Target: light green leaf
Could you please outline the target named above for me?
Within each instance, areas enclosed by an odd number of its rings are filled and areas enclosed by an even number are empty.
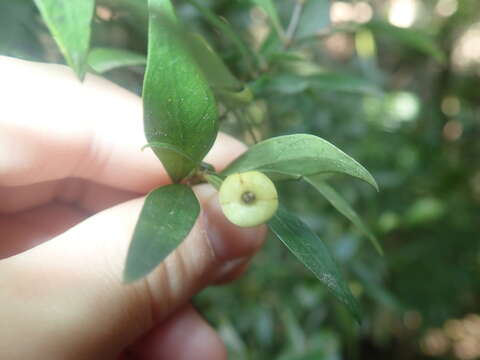
[[[103,73],[120,67],[133,66],[142,66],[146,64],[146,56],[128,50],[111,48],[93,48],[89,53],[87,61],[89,66],[98,73]]]
[[[335,189],[325,182],[323,176],[313,176],[309,177],[304,177],[305,181],[310,184],[331,203],[330,204],[348,219],[360,230],[367,236],[379,254],[383,255],[383,250],[377,239],[364,223],[356,212]]]
[[[200,206],[194,193],[187,185],[174,184],[159,188],[148,194],[139,217],[128,252],[124,274],[124,282],[131,282],[147,275],[171,253],[183,240],[190,232],[200,212]]]
[[[329,72],[331,73],[320,73],[309,77],[311,87],[318,90],[333,91],[339,91],[351,93],[355,93],[379,95],[381,92],[377,85],[371,81],[364,78],[353,75],[336,73]]]
[[[296,178],[324,173],[341,173],[358,178],[368,183],[378,190],[378,186],[370,173],[359,163],[329,142],[317,136],[306,134],[296,134],[271,138],[256,144],[238,158],[223,171],[225,175],[252,170],[262,171],[275,178],[281,179]]]
[[[218,130],[218,115],[214,96],[204,75],[193,57],[189,47],[184,38],[184,33],[177,20],[172,6],[169,0],[149,0],[150,11],[149,24],[149,38],[147,64],[143,90],[144,124],[146,137],[149,143],[167,143],[173,145],[196,162],[200,162],[212,146]],[[186,161],[184,156],[165,148],[153,148],[155,154],[159,157],[173,181],[177,182],[189,174],[194,166],[191,161]]]
[[[432,56],[434,58],[440,63],[445,63],[445,54],[437,44],[434,39],[423,31],[421,31],[409,28],[402,28],[394,26],[384,21],[380,21],[372,21],[365,26],[373,32],[374,36],[384,36],[390,39],[420,52],[426,55]]]
[[[302,11],[297,29],[294,35],[298,38],[303,38],[316,35],[320,31],[326,28],[330,25],[330,0],[306,0],[304,7]]]
[[[61,51],[65,57],[67,63],[77,74],[80,79],[83,79],[85,75],[87,56],[89,48],[91,30],[90,26],[93,15],[95,0],[34,0],[45,22]]]
[[[364,78],[352,75],[335,73],[318,73],[313,75],[303,76],[298,74],[288,73],[284,73],[276,76],[259,78],[255,86],[262,91],[276,92],[282,94],[291,95],[303,92],[308,89],[327,91],[336,91],[350,93],[355,93],[377,95],[381,93],[377,85],[370,81]]]
[[[261,8],[268,16],[279,37],[283,37],[284,33],[276,7],[273,0],[252,0],[252,2]]]
[[[300,261],[346,306],[359,323],[361,317],[359,307],[348,286],[343,278],[337,265],[325,244],[302,221],[292,214],[280,207],[276,214],[268,223],[269,227],[273,232]]]

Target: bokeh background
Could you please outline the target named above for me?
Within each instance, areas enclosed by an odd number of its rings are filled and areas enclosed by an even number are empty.
[[[300,183],[283,183],[280,190],[284,202],[318,232],[330,247],[363,308],[364,320],[360,326],[308,271],[289,254],[278,241],[270,239],[245,276],[232,285],[209,289],[195,298],[195,304],[219,330],[229,348],[231,359],[327,360],[342,359],[480,359],[480,139],[480,2],[476,0],[374,0],[348,1],[306,0],[276,0],[278,21],[273,23],[259,1],[236,0],[176,1],[179,14],[191,31],[202,33],[237,77],[249,85],[256,97],[237,113],[220,103],[222,128],[247,142],[288,133],[306,132],[318,135],[337,145],[368,168],[379,182],[380,193],[357,181],[339,177],[331,183],[353,205],[386,249],[384,258],[377,254],[366,238],[312,189]],[[31,0],[0,0],[0,54],[33,60],[60,63],[64,61]],[[146,53],[146,4],[140,0],[98,0],[92,35],[92,46],[128,49],[142,54]],[[140,95],[144,68],[136,66],[108,71],[103,75]],[[224,32],[223,23],[234,32]]]

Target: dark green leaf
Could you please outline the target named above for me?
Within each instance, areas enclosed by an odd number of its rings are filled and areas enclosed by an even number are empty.
[[[192,53],[184,40],[183,31],[177,21],[170,0],[149,0],[150,12],[148,58],[143,90],[144,118],[145,132],[148,142],[168,143],[178,148],[196,162],[201,161],[211,147],[216,137],[218,126],[217,122],[218,116],[215,100],[213,94],[203,73],[193,58]],[[177,182],[189,174],[194,165],[176,152],[162,147],[153,149],[162,162],[173,181]]]
[[[142,151],[147,148],[167,149],[180,155],[186,160],[192,163],[192,167],[193,166],[197,165],[197,162],[196,162],[186,154],[179,148],[171,144],[165,143],[156,142],[152,142],[147,144],[142,147]]]
[[[37,19],[37,9],[31,0],[18,0],[14,1],[8,0],[0,0],[0,22],[1,26],[0,35],[0,54],[15,57],[23,58],[31,60],[40,60],[43,53],[41,43],[38,38],[44,35],[43,26]]]
[[[323,176],[313,176],[303,178],[325,197],[330,203],[334,207],[349,220],[368,237],[372,244],[381,255],[383,255],[383,250],[377,239],[364,223],[356,212],[335,189],[325,182]]]
[[[268,16],[279,37],[282,37],[284,33],[278,14],[275,4],[273,0],[252,0],[252,2],[261,8]]]
[[[271,138],[256,144],[227,167],[222,173],[227,174],[255,170],[261,171],[278,178],[296,178],[323,173],[341,173],[358,178],[368,183],[376,189],[379,189],[372,175],[361,165],[334,145],[319,137],[307,134],[296,134]]]
[[[120,67],[131,66],[141,66],[146,64],[146,56],[128,50],[111,48],[93,48],[89,53],[87,62],[92,69],[98,73],[103,73]]]
[[[147,275],[171,253],[183,240],[190,232],[200,212],[200,206],[194,193],[187,185],[174,184],[159,188],[148,194],[137,223],[127,257],[124,273],[124,281],[131,282]]]
[[[297,38],[303,38],[315,35],[316,34],[330,25],[330,0],[306,0],[305,5],[302,11],[297,29],[295,34]]]
[[[243,87],[242,83],[234,77],[223,61],[208,43],[200,34],[192,33],[189,37],[191,49],[195,58],[205,75],[210,85],[214,88],[228,89],[232,91],[240,91]]]
[[[425,54],[431,56],[441,63],[445,63],[445,55],[438,45],[437,45],[432,37],[425,33],[425,32],[409,28],[400,28],[383,21],[373,21],[365,25],[373,31],[374,35],[378,35],[387,37],[392,40]]]
[[[89,48],[91,30],[90,26],[93,15],[95,0],[34,0],[47,26],[52,34],[65,58],[67,63],[77,74],[80,79],[83,79],[85,75],[87,56]]]
[[[359,307],[348,286],[342,276],[338,267],[325,244],[297,217],[280,207],[277,212],[268,224],[270,228],[273,232],[302,263],[343,303],[344,303],[359,323],[361,318]]]
[[[219,17],[214,13],[207,7],[201,4],[196,0],[186,0],[191,4],[201,13],[210,24],[217,28],[224,35],[228,38],[237,49],[239,53],[243,56],[248,64],[251,65],[251,62],[259,62],[256,55],[249,46],[246,45],[242,39],[237,33],[225,19]]]

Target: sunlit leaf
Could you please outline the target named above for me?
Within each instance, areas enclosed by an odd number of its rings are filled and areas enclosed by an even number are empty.
[[[296,134],[271,138],[256,144],[227,167],[222,173],[227,174],[255,170],[261,171],[278,178],[299,178],[306,176],[324,173],[341,173],[358,178],[368,183],[378,190],[378,187],[372,175],[359,163],[329,142],[317,136],[306,134]]]
[[[67,63],[77,74],[80,79],[84,79],[86,68],[86,64],[89,47],[91,30],[90,25],[92,20],[95,2],[94,0],[34,0],[45,22],[61,51],[65,57]]]
[[[98,73],[103,73],[120,67],[133,66],[142,66],[146,64],[146,56],[128,50],[111,48],[93,48],[89,53],[87,62],[92,69]]]
[[[124,274],[124,280],[129,283],[147,275],[159,264],[179,245],[192,229],[200,211],[200,206],[194,193],[187,185],[174,184],[159,188],[148,194],[137,223],[127,256]]]
[[[172,6],[169,0],[149,0],[150,11],[148,56],[143,91],[144,119],[145,133],[149,143],[168,143],[179,149],[190,158],[196,162],[201,161],[211,147],[216,137],[218,126],[218,113],[213,93],[202,71],[196,62],[188,45],[184,40],[184,32],[177,20]],[[177,152],[164,148],[153,148],[154,153],[159,157],[173,181],[177,182],[189,174],[195,165]]]
[[[383,255],[383,251],[382,248],[374,234],[370,231],[356,212],[336,190],[323,180],[325,179],[321,176],[313,176],[309,177],[304,177],[305,181],[310,184],[331,203],[330,204],[348,219],[360,230],[366,235],[379,254]]]
[[[348,286],[342,276],[338,267],[326,246],[317,235],[313,232],[299,219],[282,208],[279,209],[272,219],[268,223],[269,227],[273,232],[302,263],[346,306],[359,323],[361,317],[359,307]]]

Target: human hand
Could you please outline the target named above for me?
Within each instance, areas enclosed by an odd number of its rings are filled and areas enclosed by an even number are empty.
[[[129,285],[122,284],[123,266],[132,233],[143,203],[142,194],[169,181],[165,172],[151,150],[139,151],[145,142],[142,125],[142,106],[138,97],[103,79],[89,75],[82,85],[67,68],[57,65],[37,64],[0,57],[0,296],[0,358],[5,359],[175,359],[217,360],[226,358],[225,348],[215,332],[187,302],[195,293],[212,283],[230,281],[241,273],[264,239],[266,227],[244,229],[231,225],[220,211],[215,191],[207,185],[197,186],[195,190],[204,210],[189,235],[175,252],[145,279]],[[245,146],[221,133],[206,160],[220,169],[243,151]]]

